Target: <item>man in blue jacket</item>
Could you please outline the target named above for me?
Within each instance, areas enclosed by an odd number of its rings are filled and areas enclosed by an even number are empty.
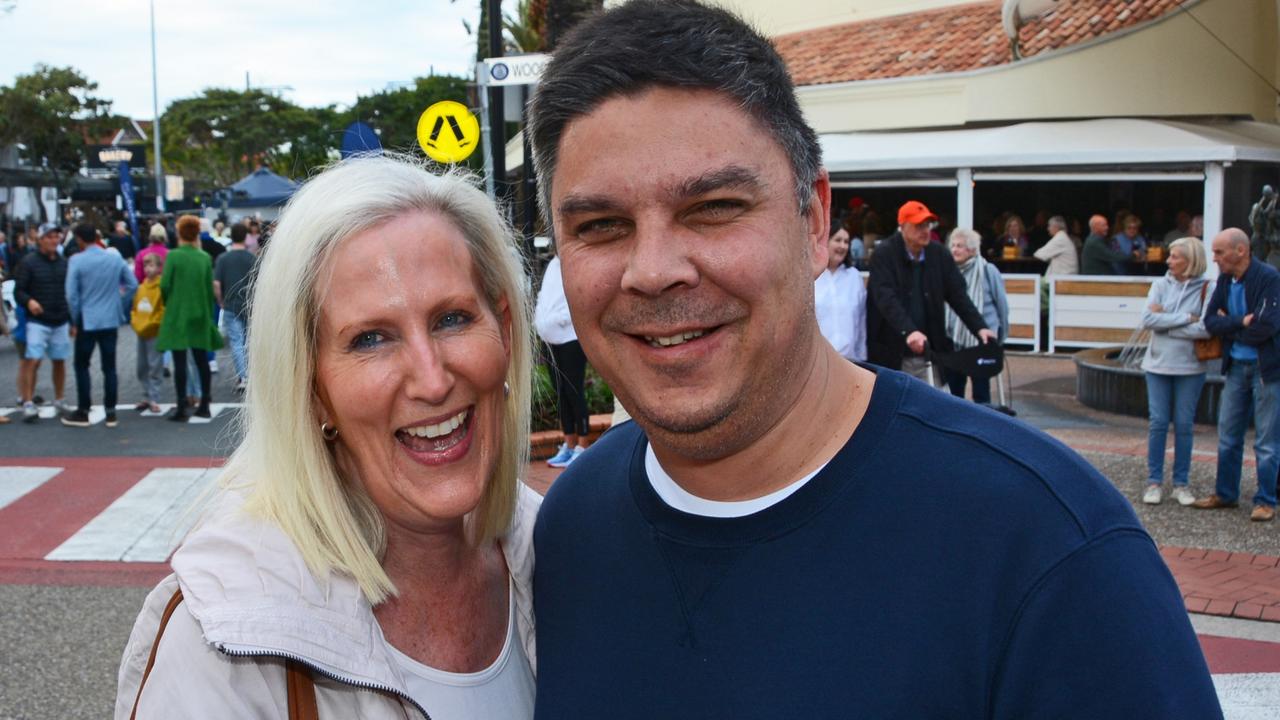
[[[827,267],[831,194],[817,136],[804,120],[784,63],[767,40],[726,10],[685,0],[632,0],[584,20],[559,44],[531,103],[530,141],[562,265],[566,297],[583,350],[635,420],[613,428],[555,480],[543,503],[534,533],[538,663],[536,719],[983,718],[1197,719],[1222,716],[1177,585],[1126,499],[1080,456],[1023,423],[927,387],[894,370],[848,362],[819,334],[812,283]]]
[[[96,230],[89,224],[79,224],[72,229],[78,251],[69,261],[66,280],[66,295],[71,315],[74,338],[74,369],[76,378],[78,407],[75,411],[62,415],[61,423],[74,427],[88,427],[91,383],[89,365],[95,346],[99,349],[101,366],[104,378],[104,404],[107,428],[118,424],[115,409],[117,398],[116,348],[118,327],[122,324],[122,295],[136,290],[137,282],[131,269],[118,253],[105,250]]]
[[[1250,519],[1259,522],[1271,521],[1275,517],[1277,473],[1280,468],[1280,382],[1280,351],[1276,346],[1276,335],[1280,327],[1280,272],[1264,262],[1253,262],[1248,235],[1238,228],[1227,228],[1212,240],[1213,257],[1221,273],[1204,318],[1205,330],[1222,339],[1224,387],[1221,396],[1218,421],[1219,442],[1215,493],[1194,503],[1194,507],[1202,509],[1236,508],[1239,500],[1244,437],[1251,413],[1255,419],[1256,442],[1255,447],[1257,486]]]

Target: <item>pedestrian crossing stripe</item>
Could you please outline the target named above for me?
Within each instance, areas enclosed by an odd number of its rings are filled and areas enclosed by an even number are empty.
[[[196,468],[156,468],[46,556],[46,560],[79,561],[163,562],[167,560],[196,519],[220,470]]]
[[[23,496],[39,487],[62,471],[61,467],[29,467],[10,466],[0,468],[0,510]]]
[[[132,406],[116,405],[117,417],[128,417],[130,413],[142,418],[163,418],[177,405],[170,403],[161,403],[161,413],[152,413],[148,411],[135,411]],[[210,418],[189,417],[188,424],[208,424],[224,410],[237,410],[244,407],[244,403],[211,403],[210,408]],[[104,407],[100,405],[93,405],[89,413],[89,425],[95,425],[103,423],[106,415]],[[44,405],[39,407],[39,416],[41,420],[57,420],[60,414],[58,409],[53,405]],[[22,416],[21,408],[6,408],[0,410],[0,416],[10,416],[12,420],[20,420]]]

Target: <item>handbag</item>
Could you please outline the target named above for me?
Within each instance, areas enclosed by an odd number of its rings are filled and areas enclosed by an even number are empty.
[[[318,710],[313,680],[309,668],[297,661],[288,658],[286,665],[288,720],[318,720]],[[137,696],[129,720],[135,720],[142,692],[148,677],[155,663],[159,642],[171,615],[183,599],[180,589],[175,591],[164,610],[139,687]]]
[[[1220,336],[1211,336],[1207,339],[1193,339],[1195,354],[1199,361],[1207,361],[1221,358],[1223,354],[1221,340]],[[1207,292],[1208,282],[1202,285],[1201,298],[1201,307],[1204,308],[1204,302]]]

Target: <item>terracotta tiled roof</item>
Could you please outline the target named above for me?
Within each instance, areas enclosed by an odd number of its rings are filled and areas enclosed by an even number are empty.
[[[938,74],[973,70],[1012,62],[1010,45],[1001,23],[1001,3],[997,0],[955,6],[838,25],[775,37],[774,41],[797,86]],[[1023,58],[1073,45],[1156,19],[1178,8],[1179,0],[1062,0],[1052,12],[1021,27],[1019,35]]]

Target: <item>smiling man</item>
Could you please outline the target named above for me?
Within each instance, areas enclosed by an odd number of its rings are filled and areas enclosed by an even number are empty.
[[[802,118],[786,69],[767,41],[726,11],[685,1],[633,0],[582,23],[558,48],[533,100],[531,136],[547,214],[551,216],[574,326],[590,360],[636,419],[609,432],[558,479],[548,494],[535,532],[539,718],[1116,717],[1216,717],[1219,712],[1207,671],[1172,578],[1125,500],[1081,458],[1032,429],[930,389],[897,372],[849,364],[820,336],[814,315],[813,280],[826,268],[830,188],[815,135]]]

